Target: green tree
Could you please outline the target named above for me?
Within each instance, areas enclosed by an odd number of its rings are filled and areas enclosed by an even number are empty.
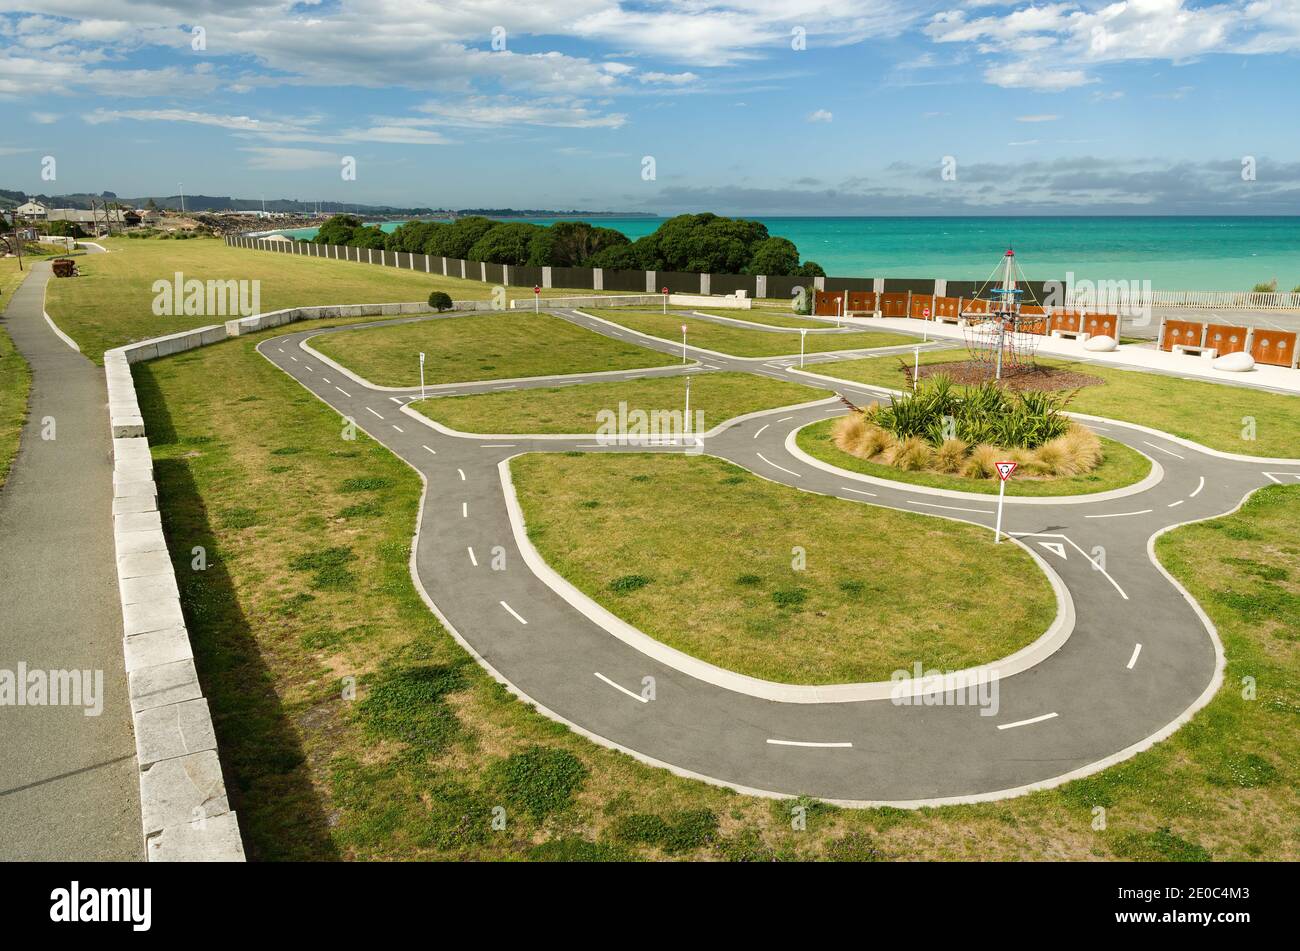
[[[613,229],[593,226],[589,223],[560,221],[545,229],[550,239],[550,251],[548,260],[541,262],[553,266],[586,266],[592,258],[608,248],[630,246],[631,242],[627,236]]]
[[[620,245],[611,245],[598,252],[585,262],[582,266],[587,266],[614,269],[636,270],[642,268],[635,244],[629,243]]]
[[[426,244],[425,254],[462,259],[467,259],[469,250],[488,231],[497,226],[497,222],[481,216],[468,216],[457,220],[435,231]]]
[[[320,226],[313,241],[318,244],[337,245],[345,245],[349,243],[353,233],[357,228],[362,227],[362,221],[353,215],[338,214],[330,218]]]
[[[776,275],[788,275],[798,273],[799,255],[796,246],[784,237],[770,237],[758,246],[746,270],[749,274]]]
[[[825,277],[826,273],[824,269],[814,261],[806,260],[794,273],[799,276],[816,277]]]
[[[428,300],[429,306],[440,312],[453,309],[453,302],[450,296],[444,292],[440,291],[435,291],[430,293]]]
[[[769,238],[766,227],[758,222],[742,219],[725,218],[711,213],[681,215],[667,220],[653,233],[638,240],[635,244],[638,261],[644,269],[695,272],[745,273],[758,247]]]
[[[537,234],[545,229],[533,224],[517,222],[499,224],[484,233],[470,248],[465,256],[470,260],[517,266],[529,263],[531,250],[530,244]]]

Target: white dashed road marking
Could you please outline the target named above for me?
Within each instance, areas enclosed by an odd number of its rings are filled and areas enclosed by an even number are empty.
[[[877,494],[863,490],[856,489],[844,486],[839,488],[844,491],[876,498]]]
[[[1151,509],[1143,510],[1129,512],[1089,515],[1085,515],[1084,518],[1101,518],[1122,517],[1146,514],[1151,513]]]
[[[628,696],[642,703],[648,703],[648,698],[641,695],[622,686],[599,672],[594,672],[594,676]]]
[[[335,389],[342,393],[346,397],[350,398],[350,394],[346,391],[336,385],[335,384]]]
[[[468,515],[468,502],[462,502],[462,517],[467,519]]]
[[[1201,491],[1204,488],[1205,482],[1203,475],[1199,480],[1197,488],[1190,494],[1189,498],[1193,498],[1197,496]]]
[[[422,445],[422,449],[423,448],[431,454],[436,455],[436,451],[426,445]]]
[[[945,505],[914,500],[906,500],[911,504],[928,506],[951,510],[970,512],[982,514],[993,514],[992,511],[969,508],[949,506]]]
[[[380,414],[373,410],[372,408],[366,407],[366,410],[376,417],[382,420],[384,417]]]
[[[473,566],[477,567],[478,563],[473,549],[472,547],[467,547],[467,551],[471,562]]]
[[[1054,718],[1058,716],[1057,712],[1052,712],[1040,716],[1010,723],[997,725],[997,730],[1004,730],[1037,723]]]
[[[404,433],[404,431],[400,427],[395,424],[391,424],[393,429],[400,433]]]
[[[1143,440],[1144,444],[1150,447],[1166,453],[1176,458],[1183,459],[1184,457],[1165,448],[1157,444]]]
[[[458,468],[457,471],[462,482],[466,481],[466,476],[463,469]]]
[[[753,438],[756,439],[768,428],[770,424],[764,424],[761,428],[754,433]]]
[[[797,478],[802,478],[801,474],[792,471],[774,463],[769,460],[761,453],[756,453],[759,459],[776,469],[787,473]]]
[[[1137,661],[1142,648],[1142,643],[1136,643],[1132,654],[1126,666],[1129,670],[1133,669]]]
[[[503,600],[499,602],[502,607],[516,619],[520,623],[526,625],[528,622]]]
[[[854,745],[850,742],[817,742],[784,740],[768,738],[765,742],[770,745],[796,747],[819,748],[850,748]]]

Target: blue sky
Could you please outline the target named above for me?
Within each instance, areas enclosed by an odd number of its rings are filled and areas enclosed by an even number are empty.
[[[1300,128],[1295,120],[1300,71],[1300,1],[1291,0],[988,3],[875,0],[534,0],[383,0],[158,2],[154,0],[0,0],[0,187],[47,193],[112,190],[121,195],[192,193],[449,207],[500,206],[768,214],[1097,213],[1300,213]],[[56,181],[40,178],[46,156],[55,158]],[[340,174],[347,157],[355,159],[355,181]],[[643,176],[646,156],[654,159],[654,179]]]

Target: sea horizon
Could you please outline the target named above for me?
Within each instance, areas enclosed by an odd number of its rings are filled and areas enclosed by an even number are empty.
[[[1116,280],[1146,282],[1158,290],[1250,291],[1255,284],[1276,280],[1280,292],[1300,286],[1300,216],[1266,215],[1214,216],[1141,215],[853,216],[736,215],[765,224],[770,233],[793,240],[803,259],[817,261],[829,275],[844,277],[937,277],[956,280],[975,280],[987,277],[1007,248],[1013,248],[1027,277],[1034,279]],[[548,226],[560,221],[584,221],[618,230],[633,240],[653,232],[668,216],[603,217],[595,215],[499,218]],[[279,232],[297,238],[313,237],[317,229],[305,228]],[[385,231],[395,230],[403,221],[380,222]]]

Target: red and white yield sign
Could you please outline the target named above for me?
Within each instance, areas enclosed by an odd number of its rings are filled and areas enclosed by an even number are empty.
[[[533,291],[535,295],[540,295],[541,290],[540,286],[534,285]]]
[[[931,315],[930,308],[923,308],[923,316],[925,319],[929,319]]]
[[[1018,467],[1018,463],[1009,461],[997,462],[995,466],[998,472],[1001,481],[1005,482]]]

